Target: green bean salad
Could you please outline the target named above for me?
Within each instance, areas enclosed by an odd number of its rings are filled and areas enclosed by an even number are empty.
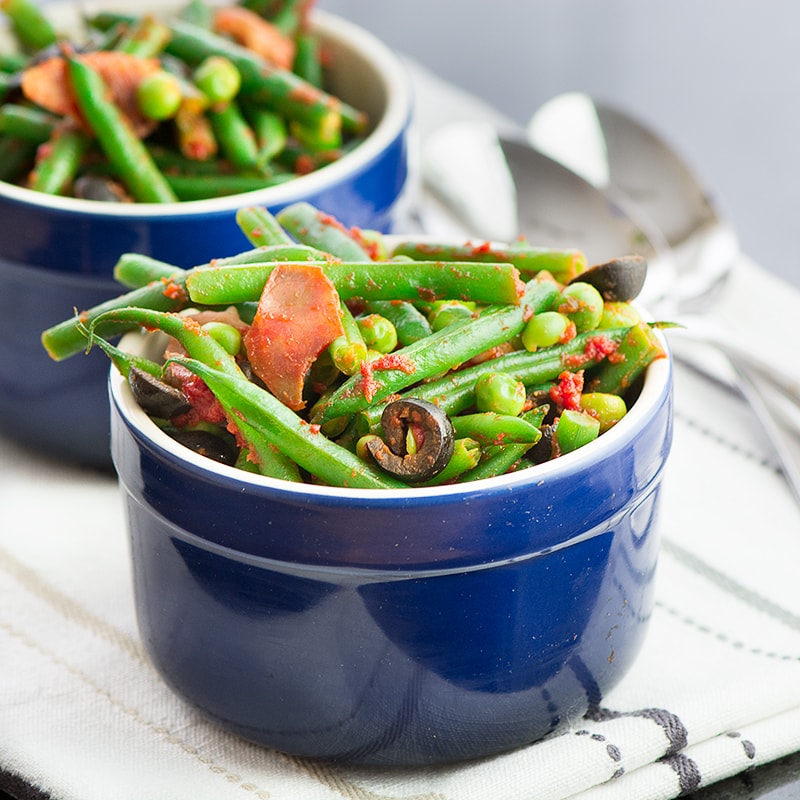
[[[364,139],[369,121],[365,113],[326,91],[331,55],[309,23],[309,0],[244,0],[229,6],[210,5],[200,0],[190,0],[172,16],[101,12],[85,18],[86,32],[79,40],[60,33],[33,0],[0,0],[0,17],[5,17],[14,45],[0,51],[0,180],[49,194],[113,202],[178,202],[235,194],[279,184],[332,163]]]
[[[136,253],[124,254],[115,266],[115,276],[129,291],[45,330],[41,339],[50,356],[58,361],[99,345],[129,382],[135,399],[164,431],[195,451],[244,470],[286,480],[345,487],[392,488],[460,483],[503,474],[560,457],[593,441],[623,418],[649,363],[666,355],[656,334],[631,303],[643,282],[647,264],[639,257],[625,257],[588,268],[583,252],[535,247],[522,240],[506,247],[481,242],[453,243],[390,239],[377,232],[345,228],[337,219],[302,201],[273,214],[261,207],[240,208],[236,221],[253,248],[185,270]],[[153,360],[125,352],[110,340],[134,329],[167,334],[163,357]]]

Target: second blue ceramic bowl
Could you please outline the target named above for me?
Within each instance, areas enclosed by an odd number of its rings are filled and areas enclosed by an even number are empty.
[[[476,758],[523,746],[574,723],[624,677],[643,644],[653,604],[657,558],[660,483],[672,436],[672,373],[669,359],[652,363],[639,397],[622,421],[590,445],[534,468],[470,484],[424,489],[358,491],[289,483],[250,475],[194,454],[161,432],[136,404],[124,379],[111,372],[112,448],[127,511],[138,618],[142,638],[157,670],[181,697],[228,730],[259,743],[293,754],[367,765],[420,765]],[[124,340],[127,350],[142,347],[140,336]]]
[[[345,225],[389,231],[404,225],[408,200],[408,132],[412,106],[408,77],[400,60],[372,35],[344,20],[317,11],[314,22],[333,56],[330,91],[369,114],[374,126],[363,143],[335,163],[285,184],[225,198],[168,204],[111,204],[45,195],[0,181],[0,348],[0,432],[32,448],[90,466],[110,467],[106,366],[98,353],[57,364],[50,360],[39,342],[40,332],[74,313],[120,293],[121,287],[112,281],[112,269],[122,252],[139,252],[185,268],[250,247],[234,220],[237,208],[258,204],[274,211],[302,199],[338,217]],[[76,5],[54,3],[55,13],[78,13]],[[130,8],[130,1],[115,5]],[[101,4],[111,8],[113,0]]]

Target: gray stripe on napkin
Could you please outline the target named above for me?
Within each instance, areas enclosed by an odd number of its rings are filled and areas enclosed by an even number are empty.
[[[669,744],[664,754],[665,758],[676,753],[686,746],[688,739],[688,733],[685,726],[677,715],[664,709],[656,708],[639,709],[627,712],[620,712],[605,708],[594,707],[588,710],[585,716],[592,721],[599,722],[622,717],[640,717],[651,720],[662,728]]]
[[[795,631],[800,631],[800,617],[740,583],[674,542],[664,537],[662,541],[662,550],[674,558],[686,567],[715,585],[720,589],[736,597],[741,601],[777,620]]]
[[[673,769],[678,778],[680,787],[680,797],[695,791],[700,787],[702,779],[698,765],[691,759],[682,754],[678,753],[660,760]]]

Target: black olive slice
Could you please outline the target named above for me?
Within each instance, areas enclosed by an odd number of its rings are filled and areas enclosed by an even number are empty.
[[[130,198],[120,184],[103,176],[95,176],[89,175],[78,178],[73,185],[73,195],[80,199],[120,203],[129,202]]]
[[[131,367],[129,374],[128,381],[135,399],[144,410],[153,416],[165,419],[169,419],[178,414],[186,413],[191,407],[186,397],[181,391],[148,373],[136,367]]]
[[[181,444],[199,454],[224,464],[234,465],[237,457],[236,448],[224,438],[209,431],[201,430],[179,430],[170,432],[171,437]]]
[[[583,282],[591,284],[599,291],[605,301],[614,302],[628,302],[636,298],[641,291],[644,284],[647,272],[647,260],[640,255],[628,255],[597,265],[592,266],[577,275],[569,283]]]
[[[429,402],[414,398],[389,402],[382,413],[381,422],[386,442],[376,437],[367,443],[367,448],[378,465],[384,470],[408,482],[428,481],[444,469],[453,454],[455,436],[451,421],[439,407]],[[417,444],[416,451],[409,454],[406,446],[409,429]]]

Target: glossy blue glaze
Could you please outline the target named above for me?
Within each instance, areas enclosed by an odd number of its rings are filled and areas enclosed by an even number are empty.
[[[264,204],[274,212],[297,200],[306,200],[322,210],[336,215],[345,225],[387,231],[395,230],[399,198],[405,188],[407,177],[407,143],[405,126],[385,147],[368,159],[352,158],[279,188],[245,194],[223,201],[197,201],[170,205],[169,211],[155,206],[109,210],[107,204],[56,198],[50,201],[33,192],[0,187],[0,255],[8,262],[59,271],[109,277],[120,254],[127,252],[142,253],[183,268],[187,268],[252,247],[236,225],[235,214],[239,207]],[[334,171],[334,178],[328,179],[326,169]]]
[[[520,746],[560,730],[598,703],[629,669],[642,643],[651,611],[658,546],[659,485],[672,434],[671,365],[660,361],[627,419],[592,445],[541,467],[459,488],[373,492],[301,486],[247,476],[179,449],[133,405],[124,382],[112,375],[112,448],[128,512],[139,626],[152,661],[175,691],[228,729],[259,743],[297,754],[371,765],[412,765],[470,759]]]
[[[119,293],[119,286],[109,278],[65,274],[16,265],[0,260],[0,378],[0,433],[30,448],[64,460],[102,468],[111,468],[109,444],[109,413],[107,395],[108,359],[99,350],[58,364],[50,358],[39,341],[42,330],[71,316],[75,307],[84,308],[101,302]]]

